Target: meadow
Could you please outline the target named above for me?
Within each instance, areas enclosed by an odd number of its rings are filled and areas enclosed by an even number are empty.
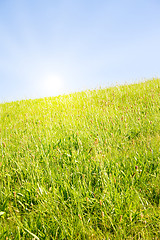
[[[153,79],[141,83],[81,92],[55,97],[32,100],[25,100],[0,104],[0,218],[0,239],[4,240],[17,239],[38,239],[42,240],[61,239],[142,239],[160,239],[160,111],[160,79]]]

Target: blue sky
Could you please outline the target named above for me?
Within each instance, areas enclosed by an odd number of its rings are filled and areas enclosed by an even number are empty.
[[[0,0],[0,102],[20,100],[21,99],[38,98],[48,96],[55,96],[61,94],[88,89],[111,86],[117,84],[129,83],[154,77],[160,77],[160,0],[119,0],[56,0]]]

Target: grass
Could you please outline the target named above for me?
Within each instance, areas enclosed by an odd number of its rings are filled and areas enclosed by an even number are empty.
[[[47,239],[146,239],[160,239],[160,205],[159,201],[160,195],[160,79],[154,79],[142,83],[115,87],[66,95],[57,97],[34,100],[29,100],[0,104],[0,132],[1,136],[0,149],[0,239]]]

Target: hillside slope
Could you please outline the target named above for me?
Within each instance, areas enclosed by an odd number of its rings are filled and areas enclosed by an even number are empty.
[[[89,91],[51,98],[13,102],[0,105],[0,131],[1,136],[0,163],[0,239],[39,239],[156,239],[160,238],[160,205],[159,201],[160,185],[160,79],[154,79],[143,83],[121,86],[105,89]]]

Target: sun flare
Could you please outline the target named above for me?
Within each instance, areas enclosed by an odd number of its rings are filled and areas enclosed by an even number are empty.
[[[46,76],[45,76],[40,83],[40,88],[44,95],[47,96],[53,96],[61,94],[64,92],[64,82],[62,78],[63,77],[61,77],[57,75],[50,74]]]

